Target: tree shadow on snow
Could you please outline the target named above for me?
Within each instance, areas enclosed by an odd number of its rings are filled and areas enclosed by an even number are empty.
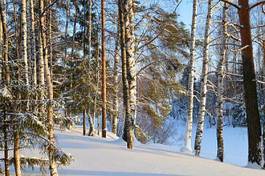
[[[189,176],[187,175],[182,175],[172,174],[154,173],[148,173],[130,172],[124,172],[106,171],[95,171],[79,170],[65,169],[62,171],[58,173],[65,175],[66,176]]]

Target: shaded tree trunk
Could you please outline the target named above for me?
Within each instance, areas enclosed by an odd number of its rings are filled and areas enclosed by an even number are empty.
[[[83,109],[83,124],[82,122],[83,126],[83,136],[87,135],[86,134],[86,111],[87,110]]]
[[[201,88],[200,107],[199,118],[197,126],[195,141],[195,145],[194,149],[195,151],[195,155],[198,156],[200,155],[201,148],[201,144],[204,128],[204,124],[206,112],[206,105],[207,87],[209,63],[209,52],[210,34],[210,30],[212,18],[212,0],[208,0],[208,9],[206,22],[205,29],[204,39],[203,56],[203,62],[201,78]]]
[[[115,45],[114,62],[114,72],[113,77],[114,91],[113,104],[113,108],[112,125],[112,133],[117,134],[118,117],[119,114],[118,109],[119,104],[118,99],[118,88],[119,90],[118,83],[118,71],[119,57],[118,53],[119,49],[118,50],[119,41],[118,43],[119,37],[119,35],[117,35],[116,43]]]
[[[260,118],[258,109],[257,94],[256,78],[254,64],[253,51],[251,34],[250,17],[250,11],[249,4],[248,0],[238,0],[240,8],[238,12],[239,14],[239,18],[241,29],[240,27],[241,44],[244,49],[242,50],[243,72],[244,97],[245,101],[247,119],[248,133],[248,159],[249,163],[255,163],[261,165],[262,158],[261,153],[261,129]]]
[[[76,27],[78,16],[78,4],[77,0],[73,0],[75,1],[72,3],[74,3],[75,11],[74,21],[73,30],[72,43],[73,45],[71,49],[71,57],[73,57],[74,50],[75,46],[75,39],[76,31]]]
[[[227,3],[224,3],[223,11],[222,28],[222,41],[221,56],[217,70],[217,103],[216,107],[217,115],[217,158],[222,162],[223,162],[224,156],[224,151],[223,132],[223,101],[224,87],[225,65],[227,57],[227,12],[228,8]]]
[[[65,31],[64,38],[66,39],[64,39],[66,43],[68,42],[67,38],[68,34],[68,27],[69,21],[70,11],[69,6],[70,0],[66,0],[66,14],[65,21],[66,19],[65,26]],[[66,61],[67,55],[67,46],[65,46],[64,53],[64,61]]]
[[[102,100],[102,137],[105,138],[106,138],[107,131],[106,120],[106,84],[106,49],[105,32],[105,0],[101,0],[101,27],[102,25],[101,34],[101,48],[102,66],[102,77],[101,75],[102,83],[102,88],[101,92]]]

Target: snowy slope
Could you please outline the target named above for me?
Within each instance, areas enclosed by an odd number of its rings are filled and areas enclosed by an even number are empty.
[[[154,176],[158,175],[165,176],[224,176],[233,176],[237,175],[244,176],[265,176],[265,171],[252,169],[249,169],[221,163],[216,161],[199,158],[174,152],[174,146],[169,147],[162,145],[149,144],[147,145],[137,144],[134,150],[131,151],[126,149],[125,144],[122,140],[116,138],[111,135],[110,134],[108,139],[102,139],[98,137],[93,137],[81,136],[81,133],[75,130],[70,132],[57,132],[57,140],[59,144],[67,153],[71,153],[75,159],[70,166],[59,168],[60,175],[67,176],[101,176],[105,175],[118,176]],[[40,175],[36,169],[34,174],[27,174],[31,176]]]
[[[227,163],[236,165],[241,166],[246,166],[248,158],[248,145],[247,128],[240,128],[224,127],[223,136],[224,134],[224,162]],[[217,143],[216,131],[216,127],[210,128],[206,126],[204,132],[202,140],[201,157],[212,159],[216,159]],[[173,145],[179,152],[184,143],[185,122],[181,121],[178,121],[170,119],[169,123],[173,123],[175,128],[174,135],[171,135],[167,142],[168,145]],[[194,145],[196,130],[196,124],[193,128],[192,139],[192,148]]]

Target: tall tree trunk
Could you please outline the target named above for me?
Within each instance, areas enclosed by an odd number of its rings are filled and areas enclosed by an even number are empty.
[[[105,0],[101,0],[101,24],[102,28],[101,35],[101,45],[102,69],[102,77],[101,75],[102,81],[102,89],[101,93],[102,99],[102,137],[105,138],[106,138],[107,131],[106,120],[106,100],[106,49],[105,32]]]
[[[35,26],[35,19],[34,4],[34,0],[30,0],[30,22],[31,22],[30,26],[31,38],[30,36],[31,50],[31,62],[33,62],[32,67],[32,77],[33,85],[36,86],[37,86],[37,60],[35,52],[36,54],[36,43]]]
[[[199,118],[197,126],[195,141],[195,146],[194,148],[196,157],[197,156],[199,156],[201,148],[201,142],[204,128],[204,124],[206,112],[206,101],[207,89],[208,73],[209,65],[208,67],[209,61],[209,55],[208,50],[209,52],[210,34],[210,30],[212,19],[212,0],[208,0],[208,9],[206,22],[205,29],[204,39],[203,56],[203,62],[201,78],[201,88],[200,107]]]
[[[265,38],[263,41],[263,76],[265,76]]]
[[[77,0],[74,0],[75,13],[74,20],[73,30],[72,43],[74,44],[71,49],[71,57],[73,57],[73,55],[75,46],[74,42],[75,43],[76,28],[78,13],[78,4]]]
[[[4,81],[5,86],[8,86],[10,81],[10,72],[8,62],[8,38],[7,31],[6,12],[6,0],[4,0],[0,2],[0,11],[2,35],[3,46],[2,44],[3,49],[1,54],[2,54],[3,63],[3,67],[2,74],[3,74],[2,78]],[[8,126],[6,120],[7,122],[6,108],[4,108],[4,123],[3,128],[4,146],[4,154],[5,172],[5,176],[10,176],[9,160],[8,145],[8,141],[7,128]]]
[[[118,44],[119,46],[119,41],[118,43],[119,38],[118,31],[117,33],[117,37],[115,46],[114,63],[114,72],[113,77],[114,91],[113,104],[113,108],[112,125],[112,133],[117,134],[118,117],[119,114],[118,109],[119,104],[118,97],[118,71],[119,57],[118,53],[119,49]]]
[[[97,102],[99,91],[99,78],[100,80],[99,76],[100,72],[99,67],[99,42],[98,35],[99,31],[97,27],[96,38],[96,43],[95,54],[96,70],[96,87],[94,100],[93,109],[93,120],[94,122],[97,112]],[[98,136],[99,134],[99,114],[97,117],[97,124]]]
[[[217,78],[217,104],[216,108],[217,114],[217,158],[222,162],[223,162],[224,156],[224,151],[223,132],[223,104],[224,84],[224,80],[225,72],[224,74],[226,60],[227,58],[227,12],[228,8],[227,3],[224,3],[223,11],[222,28],[222,41],[221,56],[218,67]]]
[[[134,37],[127,36],[126,38],[126,35],[130,34],[130,30],[125,28],[129,27],[129,22],[126,22],[128,19],[125,14],[126,13],[129,12],[128,6],[132,7],[131,0],[130,2],[126,1],[126,2],[120,0],[118,4],[119,6],[119,17],[120,23],[119,21],[120,29],[120,45],[121,49],[122,67],[122,72],[123,92],[123,98],[125,113],[125,119],[123,133],[123,138],[127,143],[127,148],[132,150],[134,141],[133,134],[133,117],[130,108],[131,108],[130,103],[131,103],[130,98],[130,94],[133,91],[129,91],[129,81],[128,76],[132,76],[129,74],[127,74],[131,71],[128,71],[128,64],[131,63],[126,60],[128,60],[127,53],[128,55],[128,50],[127,50],[129,46],[128,43],[129,43],[127,39],[131,39]],[[127,5],[127,12],[126,12],[125,8]]]
[[[53,71],[52,73],[53,69],[53,50],[52,35],[52,20],[53,16],[52,7],[50,7],[48,13],[48,18],[47,22],[48,24],[47,23],[48,27],[48,35],[47,33],[48,39],[48,43],[49,63],[51,78],[53,78]],[[51,4],[52,2],[52,0],[48,0],[48,3]]]
[[[249,4],[248,0],[238,0],[239,6],[240,8],[238,12],[239,13],[240,29],[241,43],[242,47],[246,47],[242,50],[243,72],[244,97],[245,101],[247,118],[248,132],[248,152],[249,150],[248,159],[249,163],[255,163],[261,165],[262,158],[261,153],[261,131],[260,118],[258,108],[257,96],[256,79],[254,64],[253,51],[251,34],[250,17],[249,10],[250,12]]]
[[[82,122],[83,126],[83,136],[87,135],[86,134],[86,111],[87,110],[83,109],[83,124]]]
[[[28,62],[27,45],[27,2],[26,0],[22,0],[21,3],[21,22],[22,30],[21,28],[22,38],[22,57],[24,64],[24,69],[25,83],[28,87],[29,83],[28,68]]]
[[[14,121],[13,129],[14,145],[13,153],[14,159],[14,164],[15,172],[16,176],[20,176],[22,174],[21,170],[20,155],[20,140],[19,133],[18,129],[19,129],[16,123],[18,122]],[[20,58],[20,41],[20,35],[18,27],[19,25],[17,22],[17,11],[15,1],[13,1],[14,17],[15,28],[16,40],[16,58]],[[22,25],[21,31],[23,35],[22,36],[22,41],[23,41],[21,49],[22,47],[22,63],[24,63],[24,67],[26,66],[24,58],[25,56],[23,55],[27,54],[27,50],[25,54],[24,51],[24,37],[25,31],[23,31],[25,28],[26,27]],[[24,19],[26,15],[26,11],[25,2],[22,2],[21,13],[21,20],[22,24],[24,22],[25,24],[25,19]],[[19,70],[21,69],[18,69],[18,80],[21,80]],[[18,97],[20,100],[21,98],[21,96],[19,92]],[[26,76],[26,73],[25,74]]]
[[[45,57],[44,48],[44,42],[42,38],[45,37],[44,28],[45,22],[45,18],[42,13],[43,5],[43,1],[41,0],[39,0],[39,4],[40,8],[39,15],[40,16],[38,30],[38,49],[39,53],[38,58],[38,83],[40,90],[40,94],[39,98],[41,102],[40,108],[40,112],[43,113],[44,113],[44,106],[43,106],[45,94],[45,85],[44,68],[44,55]]]
[[[6,114],[6,109],[4,109],[4,120],[3,118],[4,122],[3,127],[4,145],[4,155],[5,171],[5,176],[10,176],[10,166],[9,168],[10,164],[9,158],[8,147],[8,134],[7,136],[8,132],[7,134],[8,125],[6,121],[7,121]]]
[[[66,0],[66,14],[65,21],[66,19],[65,26],[65,32],[64,37],[67,44],[68,40],[67,42],[68,31],[68,27],[69,21],[70,11],[69,6],[70,0]],[[66,61],[67,55],[67,46],[66,44],[64,51],[64,61]]]
[[[193,114],[194,94],[194,88],[195,70],[194,66],[195,56],[196,38],[197,20],[197,0],[193,0],[193,13],[192,20],[191,35],[190,54],[190,58],[189,67],[190,65],[189,72],[189,82],[188,86],[189,86],[188,98],[189,100],[188,115],[186,127],[185,140],[185,149],[183,150],[188,150],[190,153],[192,150],[192,142],[191,144],[192,136],[192,132],[193,118]]]
[[[21,170],[21,166],[20,157],[21,159],[20,150],[20,137],[19,132],[20,131],[16,130],[14,132],[14,164],[15,172],[16,176],[21,176],[22,174]]]
[[[136,120],[137,106],[137,94],[136,85],[137,81],[136,74],[136,70],[135,51],[135,44],[134,25],[134,18],[135,14],[134,9],[134,0],[127,0],[125,6],[125,44],[126,48],[127,70],[127,75],[129,90],[129,101],[131,114],[133,119],[132,120],[132,125],[134,125]]]
[[[47,44],[46,40],[45,29],[44,27],[45,23],[44,16],[42,16],[40,20],[40,25],[41,39],[43,47],[43,54],[44,68],[44,72],[46,80],[46,84],[48,95],[47,97],[49,101],[48,100],[47,107],[47,111],[48,131],[48,141],[49,139],[48,154],[49,162],[50,176],[58,176],[57,167],[57,166],[54,154],[55,154],[55,141],[53,113],[53,103],[52,105],[53,99],[53,86],[50,69],[49,68],[49,64],[47,52]],[[41,14],[43,13],[44,5],[44,1],[40,0],[39,4],[40,6],[40,10]]]

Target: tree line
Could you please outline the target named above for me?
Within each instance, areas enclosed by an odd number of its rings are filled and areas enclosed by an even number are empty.
[[[263,167],[264,139],[264,99],[265,48],[264,29],[264,0],[249,5],[248,0],[228,1],[207,0],[205,4],[199,5],[201,1],[193,0],[193,13],[190,32],[183,23],[179,21],[177,12],[181,1],[171,1],[173,9],[163,9],[161,3],[146,4],[140,1],[129,0],[3,0],[0,3],[0,57],[1,62],[0,111],[0,149],[4,152],[0,161],[0,173],[10,176],[10,165],[14,166],[15,176],[21,176],[25,166],[38,166],[42,169],[48,168],[51,176],[58,175],[57,166],[70,164],[72,158],[61,150],[55,140],[55,128],[70,128],[75,124],[82,125],[83,135],[107,137],[109,129],[115,134],[122,137],[127,143],[127,149],[134,149],[134,137],[144,143],[151,140],[161,142],[172,132],[164,126],[169,116],[175,116],[173,112],[174,106],[185,106],[183,116],[187,125],[183,150],[192,151],[192,127],[196,121],[197,127],[194,150],[196,156],[200,156],[201,144],[206,118],[217,119],[217,159],[224,161],[224,148],[223,129],[225,121],[225,105],[228,101],[246,108],[240,111],[245,112],[249,149],[248,161]],[[46,159],[21,155],[22,150],[36,147],[47,155]],[[200,23],[200,9],[206,18]],[[210,113],[210,106],[208,102],[213,104],[214,110]],[[251,24],[253,17],[256,25]],[[257,57],[253,56],[257,49]],[[203,59],[201,64],[197,58]],[[203,33],[200,39],[199,31]],[[180,103],[173,103],[183,99]],[[81,120],[78,114],[82,114]],[[86,130],[89,123],[89,131]]]

